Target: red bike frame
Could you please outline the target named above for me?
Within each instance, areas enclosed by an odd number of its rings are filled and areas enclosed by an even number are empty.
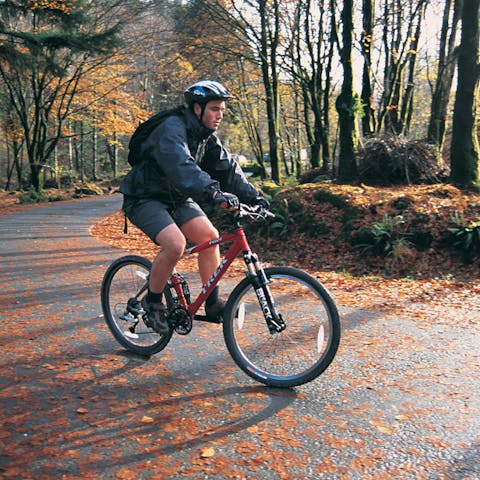
[[[224,244],[229,242],[233,242],[225,254],[218,267],[209,279],[203,286],[197,298],[193,302],[189,303],[185,297],[182,285],[183,278],[175,270],[170,278],[181,305],[187,310],[192,319],[201,306],[225,273],[235,258],[242,252],[248,265],[248,258],[252,255],[243,227],[238,226],[234,232],[224,234],[215,239],[202,243],[190,248],[185,251],[186,255],[194,254],[215,246]]]

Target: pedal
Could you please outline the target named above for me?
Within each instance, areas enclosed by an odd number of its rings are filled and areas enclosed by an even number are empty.
[[[124,314],[119,316],[119,319],[122,320],[132,323],[134,323],[136,322],[136,318],[132,317],[129,313],[124,313]]]
[[[198,314],[194,316],[194,320],[208,322],[208,323],[221,324],[223,323],[223,318],[220,316],[215,317],[217,318],[212,318],[208,317],[205,315],[198,315]]]

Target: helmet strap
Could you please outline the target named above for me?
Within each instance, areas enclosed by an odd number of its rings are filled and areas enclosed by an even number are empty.
[[[203,120],[203,118],[206,106],[206,103],[201,103],[195,102],[196,104],[200,106],[200,116],[198,117],[201,123]],[[194,111],[195,114],[194,104],[192,104],[192,108]]]
[[[203,118],[206,107],[206,103],[203,103],[199,106],[201,106],[201,113],[199,118],[201,122],[203,122]]]

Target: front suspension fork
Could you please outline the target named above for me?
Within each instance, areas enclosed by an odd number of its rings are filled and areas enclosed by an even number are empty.
[[[247,266],[247,275],[253,286],[263,313],[267,325],[270,333],[278,333],[285,330],[286,326],[281,315],[277,312],[274,300],[268,286],[270,282],[258,261],[256,254],[250,253],[244,255],[244,259]]]

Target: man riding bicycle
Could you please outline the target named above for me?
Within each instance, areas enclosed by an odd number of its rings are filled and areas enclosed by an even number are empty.
[[[162,292],[174,267],[183,254],[187,240],[197,244],[217,238],[218,232],[197,202],[209,202],[231,209],[237,209],[239,202],[268,208],[268,203],[247,179],[239,166],[223,146],[216,133],[223,118],[227,101],[234,98],[228,89],[217,81],[200,81],[188,87],[184,93],[186,105],[171,110],[142,143],[140,150],[141,161],[135,164],[120,185],[120,191],[124,196],[123,209],[128,219],[158,245],[161,249],[153,262],[150,275],[148,293],[142,300],[142,305],[152,326],[160,333],[168,331],[168,326]],[[219,246],[199,252],[198,265],[201,280],[204,285],[220,264]],[[205,302],[206,317],[215,318],[221,315],[224,305],[217,286]]]

